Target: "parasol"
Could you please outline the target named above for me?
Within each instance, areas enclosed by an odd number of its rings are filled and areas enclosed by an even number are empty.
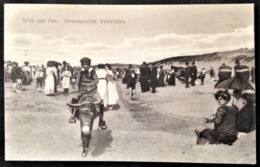
[[[234,77],[232,78],[230,78],[219,83],[215,85],[215,88],[224,89],[237,89],[242,91],[249,90],[254,90],[253,86],[248,82],[245,80],[239,80],[238,78]]]

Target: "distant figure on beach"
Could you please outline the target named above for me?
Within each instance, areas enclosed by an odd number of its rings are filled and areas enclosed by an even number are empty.
[[[24,76],[22,69],[19,67],[17,62],[13,62],[12,65],[11,78],[13,84],[12,91],[17,92],[23,91],[22,90],[22,79]]]
[[[134,90],[136,89],[137,77],[137,76],[134,70],[132,70],[131,69],[130,74],[129,76],[129,72],[128,70],[127,85],[127,89],[129,89],[130,96],[129,97],[130,100],[133,100]]]
[[[168,85],[175,86],[176,82],[176,76],[175,78],[176,74],[175,76],[176,72],[174,68],[174,66],[171,66],[171,69],[169,73],[168,80]]]
[[[42,68],[40,67],[39,67],[35,75],[36,82],[37,82],[36,86],[38,89],[38,86],[42,87],[43,86],[42,82],[43,84],[44,73]]]
[[[165,76],[165,72],[163,68],[163,65],[160,65],[160,68],[158,70],[158,83],[157,87],[164,87],[165,85],[164,80]]]
[[[151,93],[156,93],[157,81],[158,83],[157,78],[157,66],[156,68],[155,64],[151,64],[151,70],[149,74],[150,85],[152,89]]]
[[[186,67],[184,73],[185,80],[186,86],[185,88],[189,88],[189,83],[190,73],[190,69],[189,62],[187,62],[185,63]]]
[[[44,93],[48,96],[53,96],[55,92],[55,81],[57,77],[57,70],[54,66],[52,61],[48,61],[47,63],[46,74],[45,84]]]
[[[150,91],[150,86],[148,81],[149,77],[149,74],[150,70],[146,63],[147,62],[143,62],[142,67],[140,69],[140,80],[139,78],[141,88],[141,92],[144,92],[142,93],[149,91]]]
[[[61,75],[62,77],[62,87],[64,90],[64,95],[68,95],[69,91],[70,83],[72,75],[70,70],[69,69],[69,68],[66,64],[64,70]]]
[[[215,72],[213,68],[214,67],[211,67],[209,72],[211,80],[214,80],[215,78]]]
[[[205,68],[202,68],[202,72],[201,70],[199,77],[201,80],[201,85],[204,85],[204,80],[206,75],[206,71]]]
[[[190,68],[190,72],[191,82],[191,86],[195,86],[195,82],[197,79],[197,73],[198,71],[194,61],[193,60],[192,65]]]
[[[29,63],[30,62],[26,61],[24,63],[24,67],[23,65],[22,69],[24,73],[24,78],[23,83],[24,85],[28,85],[31,84],[31,71],[32,73],[31,68],[29,65]]]

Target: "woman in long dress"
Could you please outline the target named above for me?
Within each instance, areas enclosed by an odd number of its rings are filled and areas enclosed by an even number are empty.
[[[158,73],[159,77],[158,78],[158,83],[157,87],[164,87],[165,85],[164,81],[165,73],[162,65],[161,65],[159,70],[158,68]]]
[[[98,77],[99,81],[98,86],[97,84],[98,88],[98,91],[103,101],[104,105],[105,108],[107,105],[107,79],[106,81],[107,76],[107,72],[104,64],[99,64],[98,66],[98,70],[96,70],[96,73]]]
[[[175,86],[175,71],[173,66],[171,66],[170,77],[168,80],[168,85],[172,85]]]
[[[116,86],[116,81],[115,83],[116,78],[115,74],[113,72],[110,64],[106,64],[107,70],[107,81],[108,81],[107,85],[108,99],[107,104],[109,108],[109,110],[113,109],[113,107],[116,103],[117,105],[118,95],[118,94]]]
[[[54,95],[55,85],[55,78],[57,78],[57,69],[54,67],[52,62],[50,60],[47,64],[46,73],[45,86],[44,93],[48,96],[52,96]]]

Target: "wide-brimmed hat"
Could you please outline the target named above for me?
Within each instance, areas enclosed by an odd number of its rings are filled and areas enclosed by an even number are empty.
[[[47,66],[53,66],[53,61],[48,61],[47,64]]]
[[[30,63],[27,61],[25,61],[24,64],[27,65]]]

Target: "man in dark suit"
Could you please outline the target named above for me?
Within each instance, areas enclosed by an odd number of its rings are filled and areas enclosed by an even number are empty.
[[[157,81],[157,68],[154,63],[153,65],[152,63],[151,68],[151,70],[149,74],[150,85],[152,89],[152,93],[156,93]]]
[[[191,86],[195,86],[195,82],[197,78],[197,68],[194,61],[193,60],[192,65],[190,68],[191,82]]]
[[[150,91],[149,82],[148,84],[149,67],[147,67],[146,62],[143,62],[143,64],[141,68],[140,69],[140,81],[141,91],[143,92]]]
[[[186,62],[185,64],[186,66],[185,71],[185,75],[184,73],[185,78],[186,88],[189,88],[189,81],[190,73],[190,69],[189,62]]]

